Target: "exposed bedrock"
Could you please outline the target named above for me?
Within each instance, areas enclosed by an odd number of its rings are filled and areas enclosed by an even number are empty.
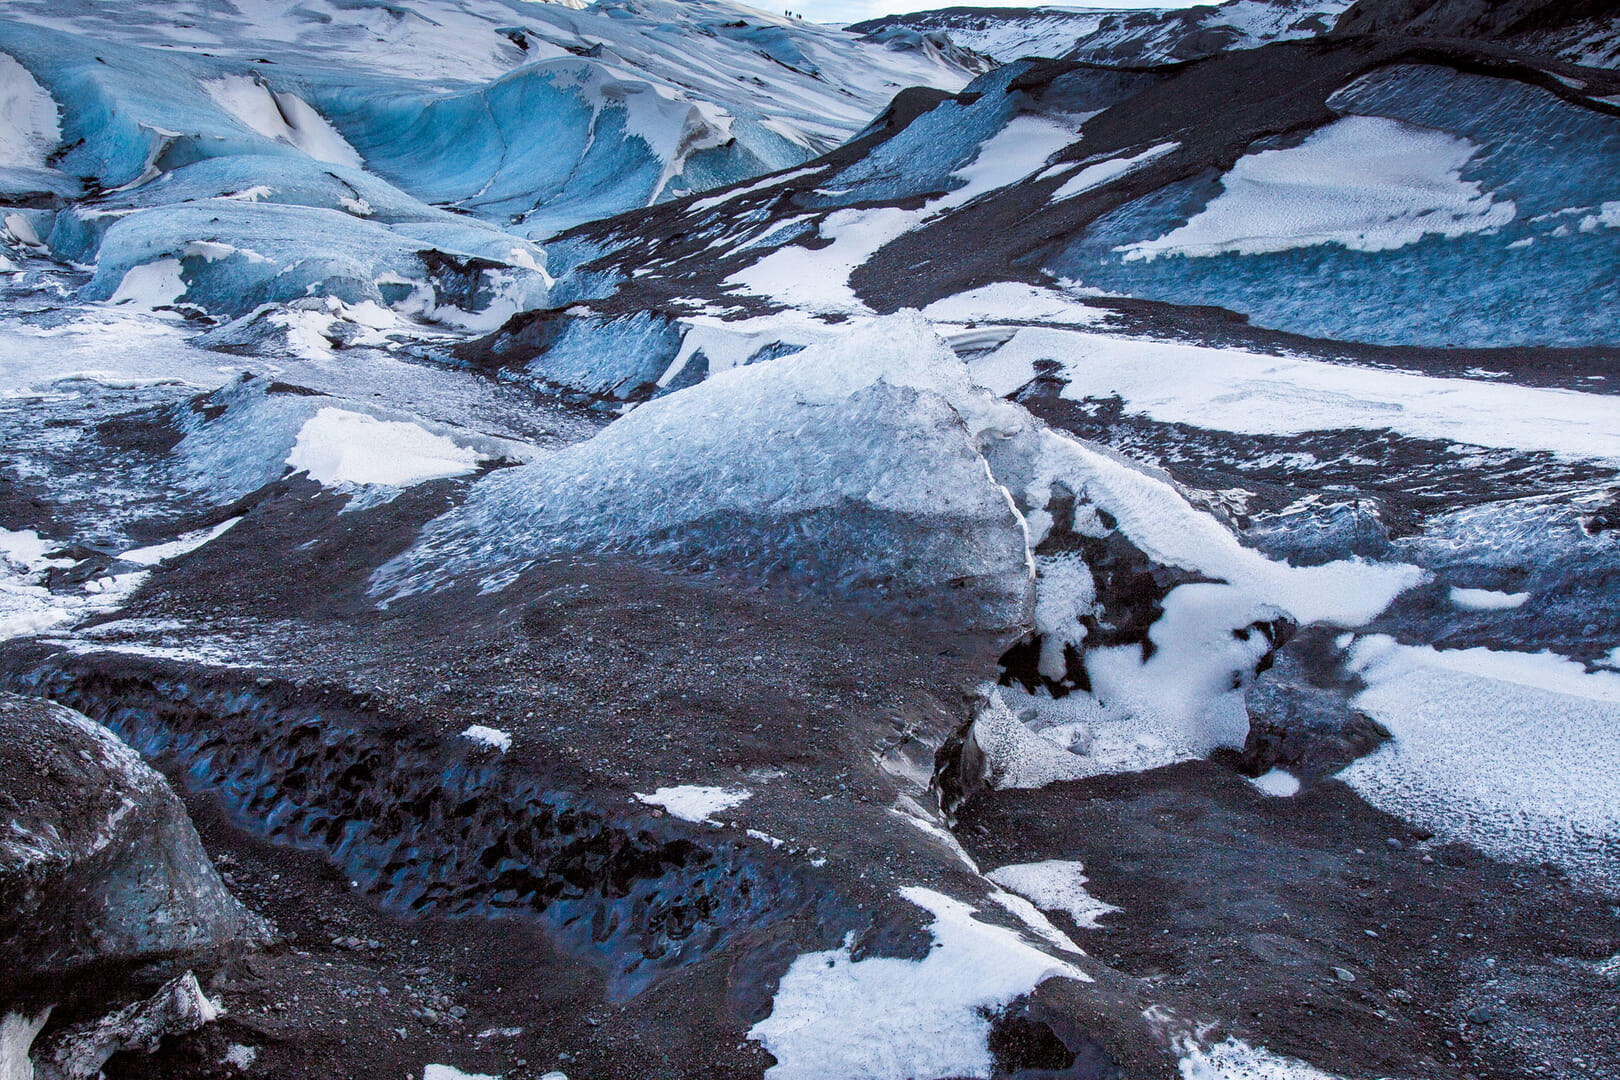
[[[0,694],[0,949],[0,1011],[6,1003],[48,1004],[76,983],[154,962],[178,968],[263,938],[264,926],[231,896],[205,854],[183,805],[163,778],[109,730],[70,709],[51,702]]]

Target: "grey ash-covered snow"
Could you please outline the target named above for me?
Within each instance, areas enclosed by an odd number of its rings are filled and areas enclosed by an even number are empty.
[[[1609,1078],[1620,1064],[1620,506],[1620,91],[1612,4],[1241,1],[1171,12],[949,9],[836,29],[713,0],[265,2],[226,8],[16,0],[0,22],[0,950],[0,1076],[661,1078],[666,1077],[1282,1080]]]

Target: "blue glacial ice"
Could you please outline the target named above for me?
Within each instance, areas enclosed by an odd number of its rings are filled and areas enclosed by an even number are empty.
[[[604,3],[587,10],[509,0],[437,0],[415,4],[267,3],[200,11],[152,2],[21,0],[0,16],[0,85],[16,103],[0,127],[0,193],[42,204],[17,219],[58,258],[96,269],[82,298],[241,316],[260,306],[311,297],[390,304],[403,312],[482,331],[548,299],[545,257],[533,243],[570,225],[807,160],[857,132],[900,87],[920,83],[958,89],[972,75],[959,61],[925,45],[894,49],[835,30],[713,2]]]
[[[919,318],[901,316],[789,357],[720,373],[699,384],[640,406],[589,441],[523,467],[498,471],[479,482],[465,504],[434,523],[415,548],[379,571],[374,587],[389,597],[430,588],[456,575],[479,572],[491,589],[511,580],[537,557],[565,551],[628,552],[755,579],[774,579],[834,596],[883,599],[900,607],[943,610],[973,625],[1016,626],[1027,619],[1032,577],[1021,517],[986,467],[975,437],[951,402],[973,397],[963,367]]]
[[[964,101],[945,100],[824,183],[809,206],[846,206],[875,201],[891,201],[958,190],[967,183],[958,172],[978,156],[982,147],[1021,114],[1036,113],[1068,125],[1077,135],[1083,119],[1123,100],[1152,81],[1151,76],[1128,73],[1077,71],[1060,76],[1043,89],[1039,108],[1026,93],[1011,88],[1033,65],[1022,60],[999,68],[975,79],[964,91]]]
[[[1229,173],[1192,178],[1138,199],[1105,216],[1049,265],[1054,272],[1087,285],[1173,303],[1215,305],[1244,313],[1259,325],[1315,336],[1389,344],[1490,347],[1525,345],[1575,346],[1620,344],[1612,315],[1620,296],[1620,208],[1620,118],[1562,100],[1549,91],[1508,80],[1410,64],[1369,75],[1339,92],[1330,102],[1342,119],[1289,142],[1257,144]],[[1262,184],[1266,213],[1255,213]]]

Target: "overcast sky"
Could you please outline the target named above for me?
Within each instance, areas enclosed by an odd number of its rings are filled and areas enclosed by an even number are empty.
[[[801,15],[810,20],[829,23],[849,23],[893,13],[956,6],[993,7],[1018,7],[1051,6],[1123,9],[1184,7],[1193,5],[1172,0],[1092,0],[1088,2],[1056,5],[1020,0],[939,0],[797,0],[797,4],[790,0],[780,8]],[[758,0],[743,0],[763,10],[779,10],[776,4]]]

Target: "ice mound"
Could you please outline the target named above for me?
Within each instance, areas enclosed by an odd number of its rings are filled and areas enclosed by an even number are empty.
[[[786,580],[830,595],[871,597],[950,612],[977,626],[1020,626],[1030,615],[1031,575],[1022,520],[976,445],[983,429],[961,411],[992,407],[991,398],[969,385],[966,370],[918,316],[903,315],[873,323],[842,338],[775,361],[722,372],[695,386],[642,405],[591,440],[527,467],[499,472],[479,482],[466,504],[432,524],[416,547],[380,571],[374,587],[389,596],[412,592],[472,570],[508,580],[537,556],[560,551],[630,552],[757,578]]]
[[[438,210],[365,171],[363,158],[303,95],[265,82],[263,76],[228,72],[220,62],[93,40],[0,20],[0,42],[17,53],[0,72],[8,107],[0,129],[0,148],[21,173],[0,175],[0,188],[43,187],[71,198],[79,176],[100,193],[98,199],[55,208],[26,223],[59,259],[96,267],[80,298],[153,308],[181,306],[240,316],[265,303],[282,303],[312,295],[393,305],[410,314],[477,330],[492,330],[517,310],[543,303],[550,283],[541,249],[488,223]],[[66,176],[41,178],[44,162],[61,145],[52,160]]]
[[[536,4],[515,0],[433,0],[384,7],[320,0],[192,10],[149,0],[114,5],[102,0],[25,0],[0,18],[0,42],[63,107],[64,170],[111,190],[196,160],[262,151],[265,147],[318,162],[372,170],[425,201],[455,206],[501,226],[520,218],[531,235],[803,162],[847,140],[904,87],[924,84],[959,90],[979,61],[920,41],[910,48],[887,47],[842,31],[713,0],[644,0],[636,4]],[[26,85],[2,71],[0,85]]]
[[[873,599],[906,611],[932,611],[970,626],[1026,631],[1027,664],[1013,665],[1029,691],[1068,697],[1050,707],[1084,714],[1025,726],[1003,710],[987,714],[981,737],[993,783],[1022,787],[1120,768],[1146,768],[1242,742],[1248,727],[1242,692],[1293,625],[1361,626],[1425,576],[1418,567],[1347,560],[1297,568],[1244,547],[1220,521],[1193,507],[1171,481],[1041,425],[1024,410],[972,384],[966,367],[915,312],[870,321],[790,356],[726,370],[639,406],[590,440],[533,464],[492,474],[477,482],[464,504],[429,525],[414,547],[378,571],[372,590],[387,601],[474,575],[486,591],[502,589],[538,559],[564,552],[627,553],[747,578],[786,581],[824,595]],[[1095,756],[1076,757],[1076,739],[1058,740],[1052,728],[1074,735],[1086,723],[1095,728]]]
[[[516,311],[543,304],[550,282],[532,245],[475,224],[425,222],[388,226],[333,209],[251,202],[235,203],[225,210],[212,200],[144,210],[121,216],[108,227],[99,245],[96,274],[80,293],[87,300],[139,300],[151,307],[186,303],[211,312],[243,315],[266,303],[285,303],[311,296],[332,296],[348,304],[377,303],[477,329],[492,330]],[[159,293],[141,284],[159,273],[168,284]],[[504,255],[505,265],[489,265],[484,253]]]
[[[739,126],[727,110],[590,60],[572,57],[529,64],[489,84],[451,95],[395,85],[366,83],[326,91],[321,104],[356,141],[372,170],[433,203],[451,204],[493,220],[523,220],[526,230],[539,237],[617,209],[648,205],[692,181],[683,175],[694,158],[706,162],[709,182],[738,181],[803,159],[791,143],[763,128]]]
[[[325,486],[365,485],[408,486],[431,479],[463,475],[475,470],[483,455],[445,436],[433,434],[414,422],[380,420],[365,414],[324,406],[301,427],[285,463],[296,471],[301,471]]]

